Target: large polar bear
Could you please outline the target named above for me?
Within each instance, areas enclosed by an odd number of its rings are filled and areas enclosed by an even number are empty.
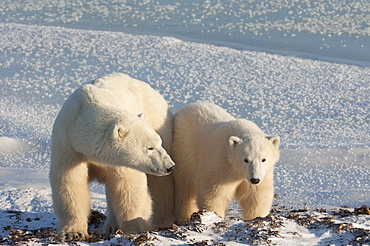
[[[171,223],[174,219],[174,190],[172,176],[156,177],[151,175],[163,176],[168,174],[175,165],[165,150],[170,151],[172,140],[172,131],[173,117],[166,102],[161,95],[145,83],[123,74],[112,74],[100,78],[89,84],[83,85],[72,94],[63,106],[53,125],[50,178],[54,206],[54,210],[59,219],[57,229],[59,236],[68,240],[82,240],[88,237],[88,220],[90,212],[90,198],[88,182],[94,180],[105,183],[108,208],[108,218],[102,231],[106,233],[120,229],[125,232],[137,232],[151,229],[151,224],[147,221],[152,214],[152,201],[148,188],[149,184],[154,204],[154,223]]]
[[[220,107],[210,103],[198,102],[184,107],[175,115],[173,140],[171,156],[176,164],[176,168],[173,172],[175,183],[175,209],[178,223],[182,224],[190,217],[192,213],[203,209],[214,212],[223,218],[232,199],[236,196],[242,208],[244,219],[252,219],[259,216],[268,216],[273,199],[273,168],[279,157],[279,148],[280,138],[276,136],[268,136],[252,122],[244,119],[236,119]]]

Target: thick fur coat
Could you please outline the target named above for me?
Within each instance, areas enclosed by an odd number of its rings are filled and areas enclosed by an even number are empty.
[[[178,222],[183,223],[190,218],[191,214],[203,209],[216,212],[220,217],[224,218],[227,208],[235,195],[242,207],[244,219],[252,219],[259,216],[263,217],[269,214],[273,198],[273,168],[279,157],[279,148],[280,138],[276,136],[268,136],[256,125],[252,122],[244,119],[236,119],[220,107],[210,103],[198,102],[184,107],[175,116],[173,142],[171,155],[176,164],[176,168],[173,173],[175,182],[176,212]]]
[[[154,208],[153,222],[159,225],[171,224],[174,219],[174,190],[172,176],[164,176],[170,172],[174,165],[169,155],[171,149],[173,116],[162,96],[147,84],[123,74],[112,74],[100,78],[90,84],[83,85],[72,94],[63,106],[58,115],[53,126],[50,177],[54,207],[55,212],[59,219],[57,229],[59,236],[68,240],[80,240],[88,237],[88,220],[90,212],[90,198],[88,181],[96,180],[105,184],[108,208],[108,218],[103,228],[104,234],[119,229],[125,232],[138,232],[152,229],[149,219],[152,214],[152,204]]]

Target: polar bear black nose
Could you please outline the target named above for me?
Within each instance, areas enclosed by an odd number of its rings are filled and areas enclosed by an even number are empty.
[[[256,178],[251,178],[250,181],[252,184],[258,184],[260,181],[260,179]]]
[[[169,173],[174,169],[175,165],[171,166],[171,167],[167,169],[167,173]]]

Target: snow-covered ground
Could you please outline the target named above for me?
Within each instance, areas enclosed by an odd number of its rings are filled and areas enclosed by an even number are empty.
[[[254,121],[267,133],[280,135],[282,139],[281,159],[276,166],[275,176],[277,197],[275,203],[279,209],[309,209],[308,213],[315,213],[315,209],[326,208],[329,213],[341,206],[359,207],[370,204],[370,2],[365,0],[339,1],[274,1],[270,0],[248,1],[160,1],[71,1],[31,0],[18,1],[4,0],[0,6],[0,233],[4,238],[11,232],[10,228],[31,230],[48,227],[54,228],[56,219],[52,212],[48,172],[50,157],[50,134],[53,121],[66,98],[80,85],[112,72],[122,72],[149,83],[166,98],[174,113],[186,104],[199,100],[211,101],[223,107],[237,117],[245,117]],[[229,220],[217,222],[227,223],[222,232],[208,221],[202,233],[184,227],[172,233],[173,242],[161,232],[151,243],[184,244],[214,239],[225,243],[231,241],[234,232],[235,242],[254,243],[237,233],[251,225],[239,220],[238,207],[232,204]],[[300,224],[298,219],[284,216],[280,233],[281,238],[271,241],[278,244],[325,245],[333,239],[335,245],[347,244],[337,237],[352,238],[357,232],[338,233],[335,226],[313,228]],[[357,228],[370,229],[370,216],[351,213],[344,217],[335,214],[341,222],[350,223]],[[105,200],[101,185],[92,185],[94,209],[105,213]],[[105,242],[124,244],[120,237]],[[180,239],[178,233],[186,233],[186,239]],[[212,219],[214,215],[207,214],[201,218]]]

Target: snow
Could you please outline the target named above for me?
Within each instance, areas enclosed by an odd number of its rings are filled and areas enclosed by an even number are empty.
[[[148,82],[165,97],[174,113],[186,104],[200,100],[211,101],[223,107],[235,116],[253,120],[267,133],[280,135],[282,139],[281,159],[275,168],[276,204],[287,209],[307,209],[311,212],[321,208],[336,208],[347,205],[353,208],[370,203],[370,83],[370,2],[361,0],[343,1],[270,1],[215,1],[111,1],[93,0],[59,1],[39,0],[15,1],[5,0],[0,6],[0,196],[0,234],[4,237],[10,233],[4,227],[36,229],[43,227],[55,227],[56,218],[52,211],[48,173],[50,158],[50,135],[53,122],[61,106],[71,93],[82,84],[112,72],[124,72],[135,78]],[[324,244],[341,236],[332,228],[311,229],[284,217],[283,222],[285,226],[280,232],[281,238],[272,239],[274,243],[300,245]],[[205,232],[198,232],[183,228],[187,241],[165,237],[160,232],[153,244],[181,244],[215,239],[230,243],[230,237],[213,231],[214,223],[225,222],[232,233],[237,233],[246,223],[236,219],[221,221],[207,214],[202,215],[206,225]],[[338,217],[338,223],[351,223],[355,227],[369,230],[369,215]],[[93,209],[105,213],[106,207],[103,188],[93,183]],[[108,242],[119,244],[122,240],[129,245],[128,239],[119,235]],[[239,219],[238,206],[233,204],[230,213]],[[234,244],[240,243],[243,233]],[[15,210],[22,213],[8,213]]]
[[[309,56],[322,56],[340,58],[344,58],[358,64],[369,62],[370,54],[369,0],[351,0],[347,1],[333,0],[324,1],[284,0],[252,0],[246,1],[238,0],[222,1],[218,0],[196,1],[110,1],[99,0],[85,1],[81,0],[71,1],[27,0],[14,1],[10,0],[4,0],[5,3],[0,6],[0,21],[8,23],[13,22],[26,24],[33,23],[45,25],[72,26],[87,29],[99,29],[121,31],[136,33],[150,33],[173,36],[205,42],[241,48],[253,46],[258,50],[288,51],[292,50],[302,52]]]

